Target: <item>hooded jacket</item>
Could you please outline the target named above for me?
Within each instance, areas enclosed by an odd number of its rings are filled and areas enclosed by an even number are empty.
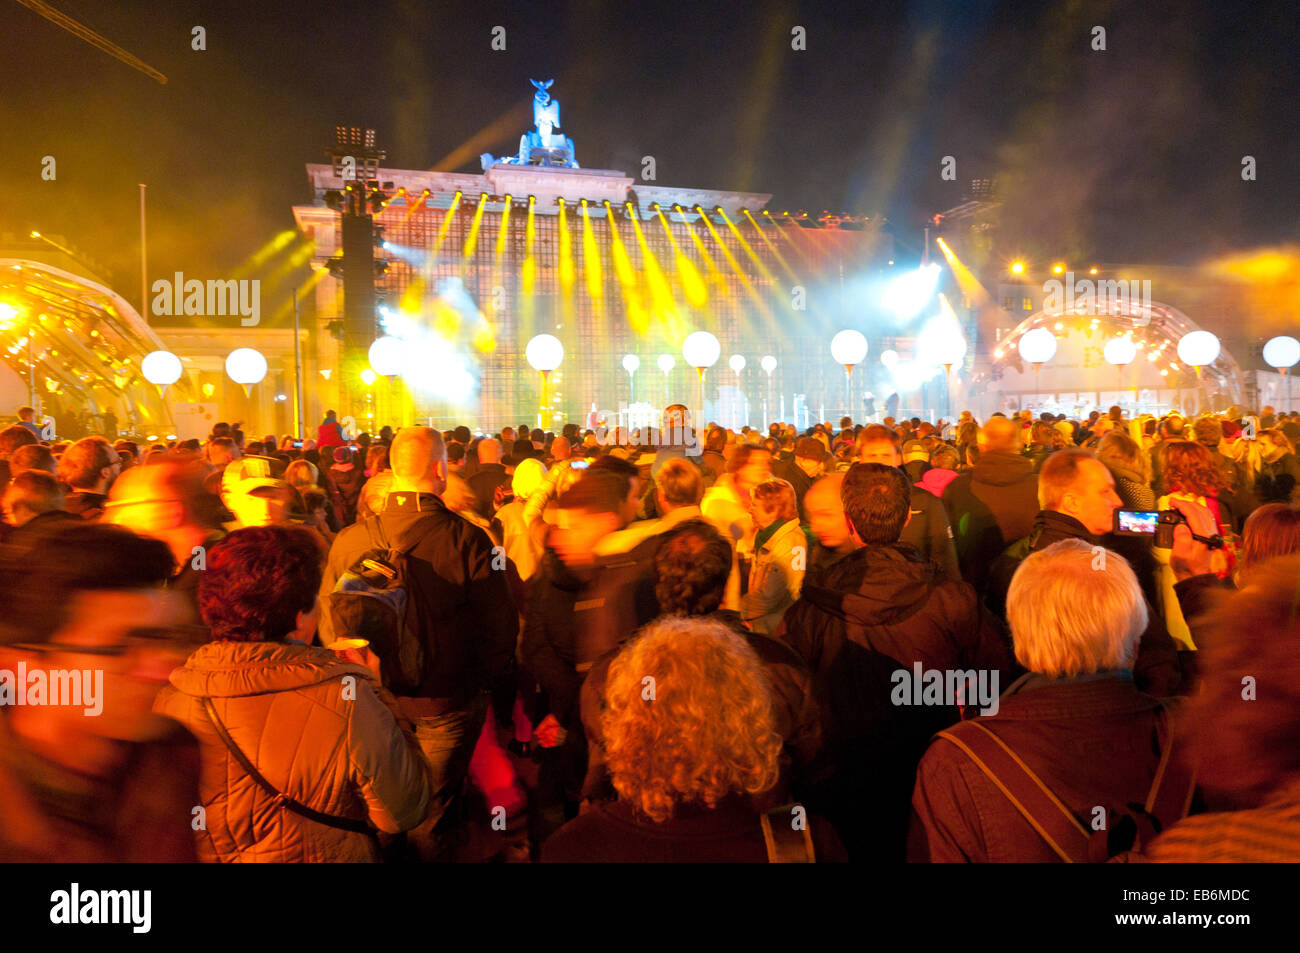
[[[944,490],[943,500],[952,530],[962,577],[982,594],[987,586],[989,567],[1006,546],[1029,533],[1038,510],[1038,479],[1033,460],[1012,452],[990,451],[983,454],[971,470],[958,474]]]
[[[898,671],[913,672],[916,663],[926,670],[996,672],[999,685],[1010,683],[1011,654],[993,618],[983,610],[972,587],[944,577],[940,568],[903,543],[860,548],[805,584],[800,599],[786,614],[776,634],[800,655],[813,673],[814,694],[820,707],[824,746],[816,774],[821,780],[807,795],[811,810],[825,812],[855,858],[902,860],[908,808],[916,766],[932,734],[959,720],[952,706],[910,707],[891,703]]]
[[[374,842],[364,834],[333,828],[281,808],[242,768],[217,733],[201,702],[208,696],[234,742],[270,784],[314,810],[335,816],[367,821],[391,834],[415,828],[428,813],[430,790],[427,766],[413,738],[404,735],[393,714],[375,692],[373,675],[365,667],[340,660],[325,649],[293,643],[212,642],[198,649],[170,678],[155,702],[155,711],[183,723],[199,741],[201,754],[200,794],[206,817],[197,837],[200,860],[211,862],[362,862],[379,860]]]
[[[318,639],[325,645],[348,634],[336,630],[329,610],[330,596],[339,577],[376,544],[379,528],[392,546],[410,544],[408,598],[420,600],[419,623],[429,662],[422,684],[408,693],[418,697],[450,700],[454,707],[466,707],[477,693],[489,688],[512,672],[519,626],[518,617],[508,579],[491,539],[482,529],[451,511],[436,494],[392,491],[380,515],[342,530],[331,547],[320,590],[322,613]]]

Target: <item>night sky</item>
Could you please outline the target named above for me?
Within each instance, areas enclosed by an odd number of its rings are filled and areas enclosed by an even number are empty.
[[[656,157],[657,184],[771,192],[773,210],[828,209],[889,216],[905,256],[928,216],[958,203],[973,177],[996,177],[1005,200],[1000,227],[1024,253],[1112,262],[1192,263],[1222,252],[1297,241],[1300,157],[1300,18],[1283,4],[1022,2],[820,3],[436,3],[411,0],[324,3],[53,0],[53,4],[168,76],[164,86],[72,36],[12,0],[0,0],[0,165],[5,172],[0,231],[57,233],[110,267],[115,284],[132,302],[138,297],[138,182],[149,184],[150,276],[220,277],[293,222],[290,206],[311,200],[303,164],[322,161],[336,121],[374,127],[391,166],[478,172],[478,152],[510,153],[531,121],[529,78],[550,78],[581,165],[639,174],[642,155]],[[939,179],[944,155],[957,159],[957,182]],[[57,157],[57,181],[39,177],[44,155]],[[1106,27],[1106,53],[1090,50],[1094,25]],[[1258,181],[1240,179],[1244,155],[1256,157]],[[191,50],[191,28],[205,27],[207,51]],[[492,27],[506,27],[506,51],[491,50]],[[806,28],[806,51],[790,49],[794,26]]]

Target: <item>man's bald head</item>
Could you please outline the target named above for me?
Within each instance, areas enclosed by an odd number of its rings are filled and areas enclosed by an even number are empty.
[[[983,449],[987,451],[998,451],[1007,452],[1016,450],[1020,428],[1018,424],[1004,417],[992,417],[986,422],[981,431]]]
[[[445,488],[446,474],[446,450],[440,431],[425,427],[410,427],[399,430],[389,449],[389,460],[393,475],[393,490],[400,490],[441,494]]]
[[[556,438],[552,444],[551,451],[552,459],[556,461],[561,461],[571,458],[572,449],[570,443],[565,437],[561,436]]]
[[[500,462],[501,456],[501,442],[493,438],[485,438],[478,443],[478,458],[480,465],[495,464]]]

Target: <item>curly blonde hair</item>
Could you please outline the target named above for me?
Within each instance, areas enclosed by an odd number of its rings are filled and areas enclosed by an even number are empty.
[[[606,707],[602,720],[610,776],[616,792],[655,822],[670,820],[678,804],[699,803],[712,808],[731,793],[758,795],[776,785],[782,739],[776,732],[768,684],[757,657],[745,640],[723,624],[698,618],[664,617],[646,626],[611,663],[605,691]]]

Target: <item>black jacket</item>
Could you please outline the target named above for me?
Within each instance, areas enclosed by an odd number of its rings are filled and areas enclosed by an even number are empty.
[[[337,580],[365,552],[377,546],[371,539],[378,524],[390,545],[397,546],[413,531],[420,537],[410,552],[411,577],[408,598],[420,600],[420,618],[429,662],[418,696],[449,700],[458,707],[512,672],[519,625],[517,612],[504,569],[504,553],[496,553],[491,540],[483,530],[449,510],[435,494],[392,491],[382,514],[344,529],[333,541],[319,593],[323,611],[319,636],[324,645],[347,634],[335,631],[329,612],[329,597]]]
[[[942,500],[923,488],[912,485],[910,493],[910,519],[902,531],[900,542],[913,546],[923,557],[936,563],[945,578],[955,581],[962,579],[953,539],[953,534]]]
[[[999,684],[1009,684],[1012,658],[994,619],[983,609],[969,584],[943,578],[937,566],[904,544],[864,547],[834,565],[812,583],[805,581],[800,600],[787,612],[776,635],[799,654],[812,671],[814,692],[821,710],[823,749],[814,773],[820,782],[806,793],[810,809],[827,814],[854,857],[898,860],[903,857],[908,807],[916,766],[932,734],[958,720],[958,711],[952,706],[911,707],[892,704],[895,673],[920,663],[925,670],[983,670],[998,673]]]
[[[1162,614],[1154,608],[1156,604],[1153,564],[1132,566],[1147,601],[1148,625],[1140,640],[1133,673],[1138,689],[1153,696],[1162,697],[1182,693],[1182,678],[1177,645],[1167,631]],[[1046,510],[1039,512],[1029,536],[1012,544],[995,562],[991,570],[987,601],[988,607],[1001,619],[1006,619],[1006,596],[1016,569],[1025,557],[1064,539],[1080,539],[1094,546],[1103,546],[1114,551],[1108,544],[1112,538],[1092,536],[1078,520],[1058,512]]]
[[[566,727],[571,725],[576,715],[582,677],[575,669],[574,607],[583,582],[569,570],[551,548],[544,553],[537,573],[530,585],[520,651],[521,664],[547,693],[551,712]]]
[[[958,474],[945,488],[943,500],[952,530],[962,577],[982,594],[987,585],[990,566],[1009,544],[1029,533],[1038,510],[1038,480],[1033,461],[1017,453],[997,451],[983,453],[972,469]]]

